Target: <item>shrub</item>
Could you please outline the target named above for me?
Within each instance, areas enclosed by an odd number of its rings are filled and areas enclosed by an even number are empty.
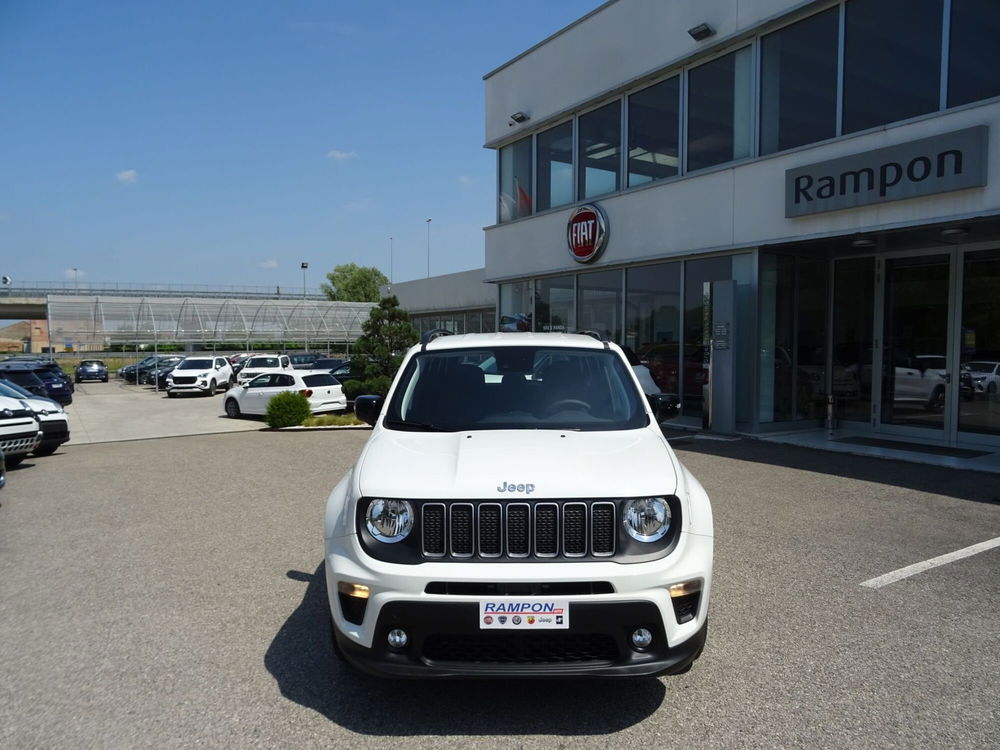
[[[311,416],[311,411],[306,396],[297,392],[284,392],[273,396],[268,404],[265,420],[269,427],[277,428],[301,425],[305,420]]]

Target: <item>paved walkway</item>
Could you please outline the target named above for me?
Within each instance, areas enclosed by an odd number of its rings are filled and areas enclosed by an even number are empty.
[[[223,393],[212,397],[188,395],[168,399],[163,391],[157,392],[148,386],[129,385],[113,377],[109,383],[89,382],[77,385],[73,403],[65,409],[70,419],[71,445],[116,441],[256,430],[266,427],[263,421],[255,419],[229,419],[223,412]]]

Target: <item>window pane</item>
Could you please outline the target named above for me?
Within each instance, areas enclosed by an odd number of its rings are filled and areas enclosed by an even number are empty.
[[[678,174],[679,76],[675,76],[629,96],[628,186],[633,186]]]
[[[760,257],[760,400],[759,419],[761,423],[791,420],[793,413],[793,375],[794,295],[794,258],[777,254],[762,253]]]
[[[751,149],[751,55],[748,47],[692,69],[689,74],[688,109],[688,170],[691,171],[749,156]]]
[[[952,0],[951,32],[948,86],[948,106],[955,106],[995,96],[1000,95],[1000,68],[997,64],[996,56],[997,46],[1000,39],[1000,4],[995,0]]]
[[[527,137],[515,143],[500,149],[500,193],[499,206],[501,222],[530,215],[532,211],[531,138]]]
[[[764,37],[762,43],[761,78],[761,153],[766,154],[833,137],[836,133],[838,43],[839,35],[839,9],[835,7]]]
[[[578,119],[579,135],[579,197],[583,199],[620,190],[620,160],[621,138],[620,101],[616,101],[599,109],[582,116]]]
[[[573,202],[572,140],[573,126],[571,121],[539,133],[536,138],[538,179],[537,184],[537,210],[544,210]]]
[[[680,306],[680,262],[672,262],[628,269],[626,286],[627,322],[626,343],[639,355],[641,360],[650,370],[654,381],[663,392],[680,394],[679,370]]]
[[[500,285],[500,332],[517,331],[532,331],[532,324],[530,290],[530,282],[524,281]]]
[[[848,133],[938,110],[939,104],[942,0],[851,0],[846,7],[843,132]]]
[[[552,278],[538,279],[535,283],[536,290],[535,303],[537,318],[536,330],[542,332],[572,332],[576,330],[575,315],[574,276],[570,275]]]
[[[871,417],[872,359],[873,343],[875,270],[873,257],[836,260],[834,271],[833,342],[833,392],[836,399],[837,419],[850,421],[869,421]]]
[[[622,308],[622,272],[618,270],[583,274],[578,277],[579,295],[578,326],[579,330],[595,330],[604,334],[612,341],[621,342],[622,328],[621,322]]]
[[[969,252],[965,257],[962,308],[960,393],[959,430],[1000,435],[1000,307],[997,303],[997,291],[1000,287],[1000,250]]]

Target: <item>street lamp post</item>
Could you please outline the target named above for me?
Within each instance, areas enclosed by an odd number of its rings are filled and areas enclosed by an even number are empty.
[[[74,273],[74,280],[75,292],[78,296],[79,289],[78,284],[78,268],[75,267],[71,269]]]
[[[427,230],[427,276],[429,279],[430,273],[430,224],[433,218],[426,218]]]
[[[390,283],[393,283],[393,237],[389,235],[389,258],[390,272],[389,277]]]
[[[305,314],[305,309],[307,289],[306,282],[306,271],[308,268],[308,262],[301,262],[301,267],[303,275],[303,314]],[[308,331],[308,322],[305,322],[304,329],[305,351],[309,352]]]

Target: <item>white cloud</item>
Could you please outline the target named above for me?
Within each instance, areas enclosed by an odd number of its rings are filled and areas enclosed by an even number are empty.
[[[326,157],[333,160],[338,161],[353,159],[357,158],[358,155],[354,152],[350,152],[334,149],[327,152]]]
[[[274,269],[278,267],[278,261],[275,259],[268,259],[257,264],[259,268],[264,269]]]
[[[80,269],[67,268],[63,271],[63,275],[65,279],[70,280],[82,280],[86,276],[86,272]]]
[[[138,171],[133,169],[129,169],[115,173],[115,178],[118,182],[128,184],[133,184],[137,182],[139,177]]]

